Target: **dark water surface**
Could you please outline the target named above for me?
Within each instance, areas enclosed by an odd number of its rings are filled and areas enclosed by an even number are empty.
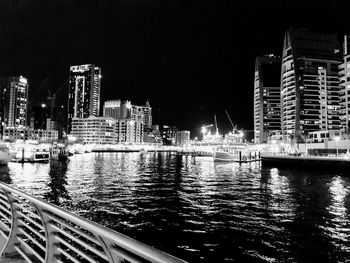
[[[69,164],[28,164],[10,163],[8,167],[0,167],[1,180],[34,195],[45,199],[69,210],[190,262],[345,262],[350,259],[350,174],[311,172],[271,168],[261,168],[259,164],[248,164],[240,165],[232,163],[214,164],[212,158],[196,157],[184,157],[166,153],[150,153],[143,155],[136,153],[109,153],[101,154],[90,153],[72,156]]]

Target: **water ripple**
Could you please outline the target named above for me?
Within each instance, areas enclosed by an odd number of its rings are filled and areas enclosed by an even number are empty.
[[[142,156],[137,153],[126,153],[97,154],[92,153],[72,156],[69,164],[26,164],[10,163],[8,167],[0,167],[0,179],[29,193],[59,205],[71,211],[191,262],[344,262],[349,258],[350,248],[350,218],[349,214],[350,202],[350,179],[340,174],[315,173],[286,170],[261,168],[259,164],[238,164],[232,163],[216,164],[209,158],[198,158],[184,157],[166,153],[150,153]]]

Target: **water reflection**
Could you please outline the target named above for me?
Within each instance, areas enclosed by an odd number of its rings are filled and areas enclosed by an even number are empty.
[[[71,199],[66,188],[67,182],[67,175],[66,177],[67,169],[67,163],[65,162],[51,162],[50,165],[49,175],[49,179],[47,183],[48,189],[48,191],[43,195],[44,199],[56,205],[59,205]]]
[[[72,156],[68,165],[10,164],[8,169],[0,170],[0,179],[61,206],[67,207],[74,212],[191,262],[224,262],[228,261],[247,262],[341,262],[347,260],[350,250],[349,196],[350,184],[348,177],[333,174],[305,172],[272,168],[263,168],[258,164],[214,163],[212,158],[183,156],[166,153],[115,153],[97,154],[92,153]]]
[[[6,165],[0,165],[0,181],[7,184],[12,184],[12,180],[10,174],[10,170],[8,166]]]

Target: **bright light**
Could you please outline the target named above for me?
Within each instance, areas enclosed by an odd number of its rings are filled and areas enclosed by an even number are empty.
[[[204,135],[207,131],[207,130],[205,126],[204,125],[201,129],[201,131]]]
[[[340,136],[335,136],[334,139],[337,143],[338,142],[340,141]]]
[[[73,142],[77,141],[77,137],[70,135],[66,136],[68,137],[68,141]]]
[[[44,104],[41,104],[41,107],[44,108],[46,107],[46,104],[42,103]]]
[[[240,131],[239,132],[239,137],[242,138],[244,137],[244,132]]]

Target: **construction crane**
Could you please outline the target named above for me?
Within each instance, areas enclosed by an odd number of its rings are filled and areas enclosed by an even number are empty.
[[[237,125],[234,125],[227,111],[225,109],[225,112],[233,128],[233,132],[234,134],[236,130],[237,132]]]
[[[56,95],[61,91],[64,86],[68,83],[69,79],[66,79],[64,83],[63,83],[53,94],[49,88],[48,91],[48,98],[46,99],[50,100],[50,117],[52,121],[54,117],[54,113],[55,103]]]

